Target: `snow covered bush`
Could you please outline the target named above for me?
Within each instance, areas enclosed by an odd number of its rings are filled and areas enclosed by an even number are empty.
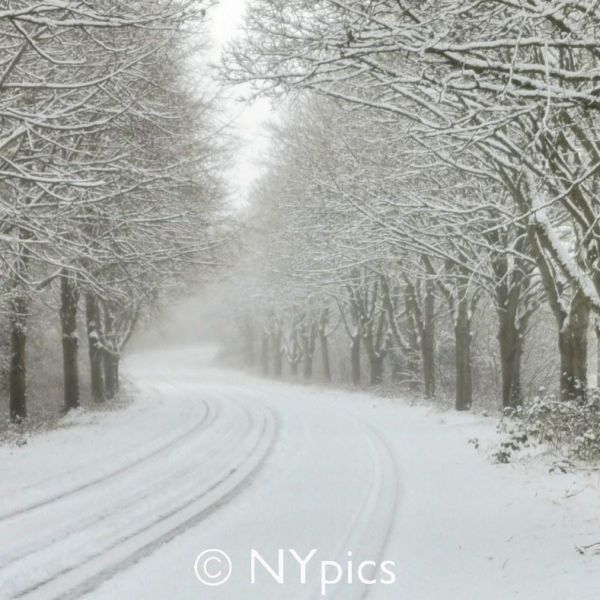
[[[522,407],[508,411],[498,427],[504,438],[494,456],[498,462],[509,462],[512,452],[537,444],[544,444],[557,452],[565,453],[571,457],[586,460],[600,459],[600,389],[591,390],[585,399],[561,401],[550,395],[542,388],[539,394]]]

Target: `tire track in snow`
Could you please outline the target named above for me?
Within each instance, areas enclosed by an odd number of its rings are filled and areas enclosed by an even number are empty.
[[[115,470],[109,472],[101,476],[43,499],[4,513],[0,514],[0,523],[34,510],[41,508],[102,483],[127,472],[151,460],[160,454],[168,451],[175,446],[196,435],[203,429],[210,415],[210,407],[203,399],[202,401],[205,411],[203,416],[200,421],[184,433],[173,439],[151,452]]]
[[[115,491],[114,504],[103,503],[103,499],[95,497],[79,498],[94,492],[91,485],[79,490],[77,494],[65,494],[61,505],[54,507],[59,513],[54,520],[42,513],[54,502],[40,505],[28,511],[22,511],[16,517],[5,524],[4,531],[0,523],[0,532],[6,537],[6,528],[36,530],[35,538],[29,538],[27,542],[15,548],[9,548],[8,553],[4,548],[0,558],[0,570],[4,570],[18,562],[42,552],[60,539],[61,543],[75,535],[80,535],[107,520],[117,518],[120,513],[136,506],[162,489],[172,489],[173,483],[190,477],[190,467],[185,465],[177,471],[169,471],[167,476],[156,480],[150,480],[150,484],[142,493],[138,487],[125,488],[126,492],[133,489],[134,494],[124,498],[118,496],[119,490]],[[217,419],[220,411],[217,404],[216,408],[208,408],[206,417],[186,434],[163,447],[161,452],[156,451],[122,469],[113,471],[112,476],[95,481],[94,485],[104,483],[105,487],[98,491],[106,496],[106,484],[118,486],[118,481],[131,474],[133,470],[142,467],[154,467],[153,463],[167,458],[167,454],[177,448],[181,448],[207,430]],[[64,502],[81,501],[90,512],[72,509],[65,511]],[[42,516],[36,522],[19,525],[15,520],[27,519],[32,512],[41,512]],[[228,441],[229,433],[221,440]],[[231,428],[231,434],[235,434],[235,429]],[[204,455],[208,454],[205,448]]]
[[[365,420],[349,411],[335,416],[335,420],[347,423],[345,434],[348,440],[360,440],[360,447],[353,445],[353,450],[368,455],[370,459],[370,478],[365,480],[362,488],[363,493],[358,495],[356,505],[348,520],[347,528],[341,533],[332,555],[327,556],[327,560],[334,560],[343,566],[348,560],[347,551],[352,551],[355,564],[366,560],[380,563],[384,559],[399,500],[399,486],[398,467],[391,449],[381,434]],[[285,448],[287,471],[277,477],[278,486],[287,485],[294,478],[293,469],[288,467],[297,452],[308,452],[324,460],[320,452],[320,441],[312,435],[313,422],[302,408],[302,395],[294,396],[292,400],[295,407],[291,414],[287,407],[280,416],[285,427],[285,420],[293,420],[293,424],[288,424],[294,431],[294,437],[287,436],[286,443],[295,445]],[[375,587],[355,581],[350,585],[330,586],[327,597],[336,600],[364,600]],[[307,587],[302,596],[314,600],[322,599],[320,583]],[[257,393],[248,394],[240,387],[239,392],[248,396],[250,400],[256,401]],[[269,402],[276,411],[279,402]],[[279,396],[276,386],[273,391],[273,396]],[[294,389],[291,385],[285,393]],[[347,460],[353,455],[348,454]],[[310,486],[310,481],[305,482]]]
[[[190,426],[186,423],[184,426],[180,426],[175,429],[175,435],[167,436],[167,441],[161,443],[161,439],[150,442],[146,441],[140,445],[139,440],[130,445],[124,446],[113,452],[110,452],[99,457],[103,462],[110,462],[115,458],[122,458],[128,454],[133,454],[137,457],[127,461],[123,461],[123,466],[125,466],[130,462],[136,461],[138,454],[141,459],[146,454],[152,452],[169,443],[190,430]],[[40,488],[46,486],[50,483],[61,480],[78,472],[85,472],[97,464],[97,460],[80,463],[64,471],[57,472],[52,475],[14,489],[6,493],[0,494],[0,498],[6,498],[8,495],[15,496],[32,489],[39,491]],[[135,395],[139,397],[147,393],[142,391],[137,385]],[[150,390],[156,395],[159,391],[156,386],[150,386]],[[150,452],[139,452],[147,447],[151,447]],[[178,389],[185,390],[185,386],[177,385]],[[51,492],[48,496],[52,496]]]
[[[39,599],[43,600],[77,598],[97,587],[103,582],[151,553],[157,548],[200,522],[241,491],[263,464],[275,440],[277,428],[274,413],[261,406],[257,415],[248,411],[254,420],[258,415],[259,422],[254,421],[247,438],[234,445],[238,448],[229,458],[229,465],[222,470],[221,476],[200,490],[194,497],[162,514],[150,524],[113,543],[110,547],[78,564],[66,569],[52,577],[21,590],[12,596],[16,598]]]
[[[346,537],[339,547],[337,562],[342,565],[348,560],[347,550],[353,550],[353,562],[373,561],[379,564],[385,558],[384,554],[389,538],[398,502],[398,486],[397,467],[392,453],[384,439],[374,428],[358,417],[353,417],[364,432],[364,439],[372,459],[373,475],[351,524]],[[354,581],[350,586],[338,585],[330,590],[328,597],[333,599],[360,600],[366,599],[373,587],[360,582]],[[323,597],[320,588],[311,595],[311,600],[316,600]]]

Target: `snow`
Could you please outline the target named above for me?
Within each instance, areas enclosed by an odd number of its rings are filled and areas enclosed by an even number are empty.
[[[565,243],[561,241],[552,225],[547,211],[548,203],[543,200],[536,188],[536,184],[532,174],[529,170],[525,170],[531,195],[532,213],[537,224],[542,228],[544,235],[551,247],[553,255],[558,261],[560,266],[568,275],[570,279],[578,284],[578,288],[582,291],[588,301],[596,308],[600,308],[600,296],[590,276],[581,269],[569,251]],[[568,325],[568,320],[565,320],[563,326]],[[564,308],[565,313],[568,314],[568,310]],[[561,297],[560,301],[565,302]]]
[[[203,349],[189,349],[138,353],[127,358],[124,369],[135,387],[136,401],[119,412],[93,413],[77,412],[67,427],[31,439],[25,447],[1,446],[2,481],[0,491],[0,598],[179,599],[267,600],[327,598],[385,600],[460,600],[522,598],[528,600],[596,599],[600,591],[600,556],[575,549],[600,541],[599,484],[598,473],[549,474],[546,456],[506,465],[493,465],[488,458],[495,438],[495,420],[474,415],[447,413],[366,394],[273,382],[206,366],[212,352]],[[233,566],[232,578],[221,587],[203,587],[193,572],[197,555],[208,549],[220,549],[229,555]],[[395,563],[396,584],[361,585],[356,578],[357,565],[366,560]],[[355,582],[322,587],[320,561],[336,562],[354,575]],[[279,585],[257,562],[255,584],[250,584],[250,556],[253,549],[275,570],[281,549],[285,567],[285,582]],[[297,558],[308,557],[313,549],[318,551],[308,564],[306,585],[300,583]],[[327,574],[333,578],[337,571],[330,564]],[[467,441],[477,437],[479,450]]]

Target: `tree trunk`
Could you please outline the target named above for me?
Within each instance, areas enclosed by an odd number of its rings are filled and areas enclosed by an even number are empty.
[[[521,387],[521,361],[523,350],[523,340],[520,332],[515,323],[515,315],[504,310],[499,312],[499,331],[498,338],[499,342],[502,377],[502,404],[504,409],[511,408],[516,408],[522,404]]]
[[[458,299],[457,313],[455,319],[455,343],[456,365],[456,397],[455,408],[459,411],[465,411],[470,409],[472,405],[472,375],[471,352],[471,333],[468,296],[465,295]]]
[[[254,327],[249,317],[245,317],[242,324],[243,346],[244,363],[247,368],[255,367],[254,340]]]
[[[360,356],[360,336],[358,333],[352,337],[351,344],[351,363],[352,381],[354,385],[359,385],[361,379]]]
[[[391,375],[392,381],[399,384],[404,383],[406,378],[405,373],[404,354],[401,348],[396,347],[390,348],[390,355]]]
[[[86,292],[86,322],[88,341],[88,350],[90,365],[90,373],[92,397],[97,402],[103,402],[105,399],[105,385],[103,369],[104,368],[103,353],[101,341],[101,320],[99,304],[97,299],[93,292]]]
[[[77,314],[80,293],[76,281],[65,272],[61,277],[61,305],[60,312],[62,335],[64,390],[64,405],[66,411],[79,406],[79,374],[78,355],[79,341],[77,331]]]
[[[25,294],[19,294],[11,300],[10,326],[11,330],[11,350],[9,380],[9,409],[11,422],[20,422],[27,418],[26,373],[26,358],[27,324],[29,313],[29,301]]]
[[[600,320],[597,319],[595,323],[596,343],[596,389],[600,389]]]
[[[421,339],[421,343],[423,370],[423,380],[425,397],[431,400],[435,395],[435,296],[433,290],[433,283],[428,281],[425,284],[426,288],[424,305],[424,316]]]
[[[304,355],[303,368],[303,375],[306,380],[312,378],[313,372],[313,354],[309,352]]]
[[[415,285],[411,282],[407,282],[405,288],[405,294],[406,316],[404,326],[407,343],[405,362],[405,375],[408,379],[408,386],[411,391],[416,392],[420,389],[420,379],[421,381],[419,360],[423,355],[423,348],[424,338],[419,328],[418,319],[421,315],[417,299]]]
[[[117,394],[119,390],[119,375],[120,357],[118,353],[105,349],[102,354],[103,362],[104,379],[105,387],[105,398],[109,400],[113,399]]]
[[[383,381],[383,369],[384,353],[380,352],[372,334],[368,333],[364,338],[365,346],[369,362],[370,374],[370,385],[377,385]]]
[[[102,350],[101,354],[104,374],[105,398],[109,400],[114,398],[117,394],[119,389],[119,370],[120,356],[119,352],[115,346],[114,319],[109,307],[106,303],[104,306],[104,324],[102,340]],[[103,317],[100,310],[99,318]]]
[[[433,339],[424,338],[422,342],[423,379],[425,398],[430,399],[434,398],[436,390],[435,385],[435,360]]]
[[[371,385],[376,385],[382,383],[383,379],[384,367],[384,357],[378,353],[369,354],[370,370],[370,381]]]
[[[301,352],[303,363],[303,376],[306,380],[312,378],[313,372],[313,365],[317,330],[315,325],[311,324],[311,325],[302,327],[300,334],[301,348]]]
[[[324,381],[330,382],[332,378],[331,375],[331,371],[329,351],[328,338],[322,331],[320,334],[320,346],[322,361]]]
[[[587,339],[589,323],[589,315],[590,311],[583,293],[577,292],[571,303],[569,314],[565,319],[559,331],[559,341],[560,365],[561,371],[560,382],[561,400],[581,399],[585,398],[587,387]]]
[[[291,359],[290,360],[290,371],[293,376],[297,376],[298,372],[298,370],[299,360],[295,358]]]
[[[261,367],[263,376],[267,376],[269,373],[269,338],[267,333],[264,333],[262,337],[261,344]]]
[[[9,320],[11,335],[11,347],[9,369],[9,414],[11,421],[16,423],[21,422],[27,418],[27,380],[26,359],[27,329],[30,307],[30,301],[24,283],[27,273],[30,254],[27,244],[18,244],[17,255],[14,265],[14,277],[11,295]],[[19,234],[22,239],[27,240],[32,236],[29,232],[20,230]]]
[[[300,344],[298,338],[297,323],[293,323],[293,331],[292,331],[286,348],[286,352],[290,367],[291,374],[294,376],[298,376],[298,370],[302,355]]]
[[[283,354],[281,344],[281,333],[273,334],[272,343],[273,365],[273,373],[275,377],[281,377],[283,372]]]
[[[114,398],[118,393],[120,385],[119,379],[120,357],[119,352],[108,351],[104,351],[103,354],[104,379],[105,385],[105,398],[109,400]]]

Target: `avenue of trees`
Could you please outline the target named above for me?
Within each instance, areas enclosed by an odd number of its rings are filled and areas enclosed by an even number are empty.
[[[273,155],[253,194],[253,207],[247,211],[247,247],[230,284],[238,301],[238,343],[248,362],[259,362],[265,372],[280,376],[284,365],[311,378],[314,358],[320,357],[322,378],[332,378],[332,337],[347,340],[348,379],[358,384],[366,357],[370,382],[376,384],[389,377],[432,398],[440,379],[451,380],[457,409],[468,410],[474,401],[473,364],[483,361],[473,342],[487,336],[496,339],[502,407],[515,408],[523,402],[523,368],[538,369],[548,355],[557,356],[556,380],[542,382],[565,400],[585,400],[588,387],[588,349],[600,312],[600,147],[598,141],[600,83],[599,58],[600,9],[592,0],[457,1],[387,0],[256,0],[247,16],[244,35],[226,52],[222,71],[229,82],[251,84],[260,92],[287,98],[286,115],[275,133]],[[549,341],[538,335],[541,321],[555,337]],[[242,284],[248,293],[234,292]]]
[[[190,272],[208,268],[215,260],[213,246],[218,243],[219,149],[211,137],[210,106],[200,98],[186,63],[191,46],[190,32],[198,27],[204,13],[202,3],[189,0],[70,2],[14,0],[0,7],[0,307],[2,385],[8,397],[10,418],[18,423],[27,417],[28,368],[27,349],[42,333],[33,327],[32,314],[52,294],[61,336],[65,410],[80,405],[79,329],[87,334],[91,396],[98,402],[115,396],[119,386],[119,357],[141,314],[157,297],[161,289]],[[60,348],[47,348],[48,355],[59,362]]]

